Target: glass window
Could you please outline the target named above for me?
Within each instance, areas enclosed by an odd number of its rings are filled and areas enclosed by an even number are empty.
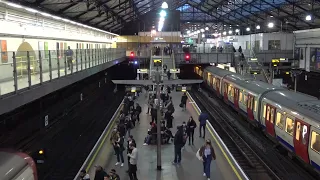
[[[247,106],[250,110],[251,108],[251,97],[249,95],[247,99],[248,99],[248,104],[247,105],[249,106]]]
[[[239,93],[239,102],[242,102],[242,95],[243,95],[241,90]]]
[[[269,40],[268,43],[268,50],[281,50],[280,40]]]
[[[244,100],[244,105],[247,105],[247,96],[248,95],[244,94],[244,98],[243,102]]]
[[[254,111],[257,112],[257,101],[255,101],[254,104]]]
[[[285,131],[292,136],[293,135],[294,125],[294,120],[293,120],[289,117],[287,117],[286,120],[286,127]]]
[[[318,132],[312,131],[311,136],[311,141],[310,145],[311,149],[312,149],[318,153],[320,153],[320,134]]]
[[[277,112],[276,119],[276,125],[281,129],[283,129],[284,125],[282,118],[283,120],[282,115],[280,112]]]
[[[298,142],[300,139],[300,134],[301,130],[300,132],[301,128],[300,126],[301,126],[300,122],[297,122],[297,125],[295,137]]]
[[[269,120],[270,116],[269,118],[270,114],[270,106],[268,106],[267,109],[266,120],[269,121]]]
[[[251,104],[250,109],[253,110],[254,102],[254,97],[251,97]]]
[[[270,117],[270,121],[273,125],[274,121],[274,108],[271,108]]]
[[[264,119],[266,115],[266,105],[264,104],[263,117]]]
[[[231,97],[234,97],[234,93],[235,89],[234,87],[231,87]]]

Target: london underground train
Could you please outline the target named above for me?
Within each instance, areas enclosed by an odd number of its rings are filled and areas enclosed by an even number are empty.
[[[202,69],[199,67],[195,67],[195,72],[202,77],[205,83],[215,92],[218,97],[222,98],[225,103],[229,105],[245,117],[253,125],[262,129],[268,138],[282,146],[299,159],[305,163],[310,165],[320,173],[320,100],[314,97],[304,94],[298,93],[279,87],[247,77],[225,70],[212,66]]]
[[[38,180],[37,173],[36,165],[32,158],[26,154],[25,154],[21,152],[14,152],[16,151],[6,150],[0,149],[0,179],[3,180]]]

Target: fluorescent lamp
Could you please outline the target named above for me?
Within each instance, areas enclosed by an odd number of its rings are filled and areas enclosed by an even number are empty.
[[[231,30],[227,33],[232,34],[232,30]]]
[[[38,11],[34,9],[29,8],[25,8],[25,10],[26,10],[33,13],[38,13]]]
[[[274,23],[270,22],[269,24],[268,22],[268,27],[271,28],[275,27],[274,26]]]
[[[250,28],[248,27],[247,26],[246,31],[250,31]]]
[[[165,2],[163,2],[161,6],[162,9],[167,9],[168,8],[168,4]]]
[[[306,17],[306,21],[310,21],[312,19],[311,15],[307,15]]]
[[[203,32],[206,30],[202,29],[199,31]]]
[[[167,15],[165,11],[163,10],[161,10],[160,13],[160,17],[165,17]]]
[[[235,32],[238,33],[241,31],[238,29],[236,29]]]
[[[208,31],[209,29],[209,27],[206,27],[205,30]]]
[[[227,33],[228,32],[223,32],[223,35],[226,35]]]
[[[260,29],[260,25],[257,25],[256,28],[257,29],[259,30]]]
[[[6,4],[12,7],[19,8],[24,8],[20,5],[16,4],[7,2]]]

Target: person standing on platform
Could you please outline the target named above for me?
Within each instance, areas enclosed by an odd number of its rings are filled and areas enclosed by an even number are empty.
[[[184,93],[181,98],[181,100],[182,110],[185,111],[186,109],[186,105],[188,97],[187,97],[186,93]]]
[[[134,144],[135,147],[136,145],[136,143],[132,135],[131,134],[128,138],[127,143],[127,154],[131,154],[132,150],[131,148],[130,150],[130,144]],[[128,155],[128,167],[130,163],[130,158]],[[129,171],[130,170],[126,171],[129,172]]]
[[[201,137],[201,129],[203,129],[203,138],[205,138],[205,133],[206,123],[209,118],[208,119],[208,114],[205,112],[201,112],[201,114],[199,116],[200,125],[199,130],[199,137]]]
[[[73,58],[73,52],[70,48],[70,46],[68,46],[68,49],[66,53],[66,56],[68,68],[69,70],[73,70],[73,62],[72,64]]]
[[[173,117],[172,119],[172,114],[171,110],[168,110],[165,114],[165,118],[167,122],[166,125],[166,127],[170,129],[171,127],[172,129],[172,121]]]
[[[107,174],[103,169],[101,166],[94,166],[96,167],[94,180],[104,180],[104,178]]]
[[[119,136],[119,132],[117,128],[114,128],[114,129],[111,134],[110,139],[110,141],[113,146],[115,154],[116,156],[116,146],[115,146],[117,139],[118,141]]]
[[[124,147],[124,138],[119,136],[118,140],[116,141],[114,147],[115,145],[115,149],[117,158],[117,163],[115,164],[117,167],[118,163],[119,165],[121,160],[121,168],[124,164],[124,159],[123,155]]]
[[[135,148],[135,144],[131,143],[129,146],[130,149],[132,150],[131,153],[128,154],[128,157],[130,157],[129,164],[129,174],[130,180],[138,180],[137,177],[136,173],[137,171],[137,167],[138,155],[138,151],[136,147]]]
[[[205,145],[202,146],[199,151],[199,156],[202,157],[203,165],[203,172],[204,170],[203,176],[205,176],[210,180],[210,171],[211,161],[216,159],[216,157],[214,149],[212,146],[211,141],[208,139],[205,144]]]
[[[183,131],[182,126],[178,126],[177,128],[178,130],[175,135],[174,138],[174,159],[173,164],[179,164],[181,161],[181,149],[184,144],[183,139]]]
[[[136,104],[135,112],[137,116],[137,120],[139,124],[140,122],[140,115],[142,111],[142,110],[141,106],[137,103]]]
[[[195,121],[194,120],[192,116],[191,115],[187,123],[187,132],[189,139],[189,145],[191,145],[191,141],[193,146],[194,144],[194,130],[197,126]]]
[[[157,111],[156,107],[155,106],[154,108],[155,104],[153,104],[151,110],[152,123],[153,122],[157,122]]]

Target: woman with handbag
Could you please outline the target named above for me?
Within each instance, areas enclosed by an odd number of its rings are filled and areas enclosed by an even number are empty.
[[[210,171],[211,161],[216,159],[216,156],[210,140],[208,139],[204,145],[199,149],[196,156],[203,161],[203,172],[204,170],[203,176],[205,176],[210,180]]]

